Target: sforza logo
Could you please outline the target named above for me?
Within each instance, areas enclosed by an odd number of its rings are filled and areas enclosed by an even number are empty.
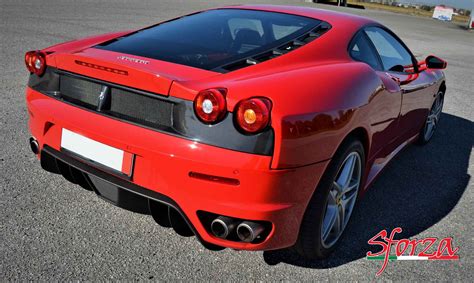
[[[383,261],[382,266],[376,274],[377,276],[381,275],[387,266],[389,261],[408,260],[459,260],[459,255],[456,254],[459,250],[459,247],[453,248],[453,239],[450,237],[444,238],[440,240],[438,238],[430,237],[422,239],[404,239],[394,240],[395,234],[402,232],[402,228],[398,227],[393,229],[389,236],[386,230],[381,231],[368,241],[368,244],[380,246],[382,248],[380,252],[373,253],[369,251],[366,258],[368,260]],[[393,248],[395,254],[391,254]]]

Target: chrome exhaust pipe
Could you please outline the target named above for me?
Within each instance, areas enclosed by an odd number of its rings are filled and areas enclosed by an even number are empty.
[[[237,230],[237,234],[240,240],[244,242],[252,242],[264,231],[264,227],[260,224],[253,222],[249,221],[245,221],[238,225]]]
[[[221,216],[219,216],[219,217],[213,220],[211,224],[211,230],[213,234],[217,237],[225,239],[235,228],[237,224],[235,220],[229,217]]]
[[[38,154],[39,152],[39,145],[36,139],[32,137],[30,137],[29,141],[30,147],[32,151],[34,154]]]

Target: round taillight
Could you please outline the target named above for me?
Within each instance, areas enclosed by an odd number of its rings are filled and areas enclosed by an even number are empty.
[[[34,73],[39,76],[41,76],[44,72],[46,68],[46,56],[43,52],[37,51],[30,51],[25,54],[25,63],[27,68],[29,72]]]
[[[200,92],[196,97],[194,101],[194,109],[197,116],[203,123],[211,124],[219,122],[225,115],[227,111],[226,98],[225,99],[226,89],[209,89]]]
[[[244,100],[238,103],[236,107],[235,114],[237,124],[240,129],[247,133],[255,134],[261,131],[267,127],[270,121],[271,101],[265,98],[252,98],[250,99]]]

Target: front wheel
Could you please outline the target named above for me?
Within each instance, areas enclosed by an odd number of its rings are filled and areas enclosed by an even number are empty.
[[[319,184],[310,202],[303,218],[297,243],[295,247],[297,252],[305,258],[314,259],[321,259],[327,257],[333,251],[340,239],[349,221],[355,206],[361,183],[364,169],[365,159],[364,149],[362,143],[358,140],[354,139],[350,139],[341,146],[330,163]]]
[[[441,90],[437,95],[437,96],[430,110],[429,114],[426,119],[424,126],[421,130],[417,142],[420,146],[421,145],[427,144],[433,136],[438,124],[442,111],[444,100],[444,94]]]

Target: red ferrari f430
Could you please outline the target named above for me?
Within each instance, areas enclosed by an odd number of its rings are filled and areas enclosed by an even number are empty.
[[[101,35],[73,41],[26,53],[25,64],[30,73],[26,95],[31,134],[30,145],[45,170],[61,174],[69,181],[95,192],[101,197],[121,207],[140,212],[149,212],[160,225],[171,227],[182,236],[194,235],[210,249],[271,250],[292,247],[306,258],[325,258],[333,251],[345,229],[358,199],[392,158],[404,147],[413,142],[425,145],[432,137],[441,114],[446,86],[443,71],[447,63],[434,55],[418,62],[404,43],[388,28],[370,19],[341,13],[302,7],[257,6],[233,6],[201,11],[138,30]]]

